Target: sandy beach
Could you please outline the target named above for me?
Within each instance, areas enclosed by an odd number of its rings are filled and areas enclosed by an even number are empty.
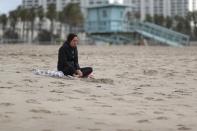
[[[33,75],[32,70],[35,69],[56,70],[57,60],[57,55],[60,45],[6,45],[2,44],[0,47],[0,131],[197,131],[197,47],[190,47],[176,48],[172,47],[126,46],[78,46],[79,55],[79,62],[81,67],[88,66],[93,67],[95,79],[73,79],[75,80],[53,78],[44,76]]]

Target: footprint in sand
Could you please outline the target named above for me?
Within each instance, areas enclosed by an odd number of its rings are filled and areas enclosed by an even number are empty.
[[[37,119],[35,120],[39,119],[43,119],[43,117],[37,116],[33,116],[32,119]]]
[[[164,112],[156,111],[152,113],[156,114],[164,114]]]
[[[17,90],[17,91],[26,93],[31,94],[37,94],[37,92],[33,90]]]
[[[158,71],[154,70],[144,70],[143,73],[144,75],[153,76],[158,74]]]
[[[184,117],[185,115],[180,113],[175,115],[178,115],[176,116]]]
[[[84,109],[80,107],[73,107],[75,110],[80,111],[84,111]]]
[[[159,101],[164,101],[164,100],[160,98],[156,99],[152,97],[145,97],[146,100]]]
[[[15,114],[15,112],[5,112],[5,114]]]
[[[115,92],[110,92],[110,94],[112,94],[114,96],[123,96],[121,94],[113,93]],[[129,95],[128,93],[127,95]]]
[[[51,114],[52,112],[48,110],[42,109],[31,109],[30,112],[37,113],[38,113]]]
[[[87,91],[75,90],[72,91],[82,94],[89,94],[89,92]]]
[[[131,94],[133,95],[140,96],[144,94],[145,93],[139,92],[132,92]]]
[[[135,131],[132,129],[118,129],[115,131]]]
[[[77,97],[67,96],[68,99],[81,99]]]
[[[116,113],[109,113],[109,115],[116,116],[118,114]]]
[[[126,115],[135,116],[141,116],[145,113],[141,112],[132,112],[134,113],[129,113]]]
[[[64,93],[64,91],[60,90],[56,90],[58,89],[54,90],[49,91],[53,93],[59,93],[57,94],[61,93]]]
[[[58,81],[53,81],[55,82],[49,82],[56,85],[58,85],[58,87],[68,87],[72,85],[73,84],[66,84],[62,82]]]
[[[88,98],[85,100],[90,101],[97,101],[97,99],[93,98]]]
[[[101,88],[102,86],[101,85],[97,85],[96,87]]]
[[[37,82],[37,80],[25,79],[23,79],[24,82],[33,83],[33,82]]]
[[[9,103],[0,103],[0,106],[4,106],[8,107],[9,106],[13,106],[15,104]]]
[[[114,100],[121,101],[126,101],[124,98],[120,97],[118,98],[114,98]]]
[[[12,82],[8,81],[7,84],[15,84]]]
[[[179,90],[175,90],[174,93],[180,95],[188,95],[188,96],[192,95],[192,92],[191,92],[186,89],[177,89]]]
[[[155,99],[155,101],[164,101],[164,99],[158,98],[159,99]]]
[[[2,86],[0,86],[0,89],[12,89],[12,87]]]
[[[107,105],[100,105],[103,107],[111,107],[113,106]]]
[[[106,123],[102,122],[96,122],[93,124],[98,125],[108,125]]]
[[[180,125],[182,124],[178,125],[176,126],[178,126],[178,130],[184,131],[188,130],[191,130],[191,128],[189,128],[184,125]]]
[[[158,120],[168,120],[169,118],[164,116],[160,116],[160,117],[155,118]]]
[[[93,78],[89,79],[80,79],[87,82],[99,83],[102,84],[109,84],[113,85],[114,83],[115,82],[111,79],[104,78],[100,79],[96,79]]]
[[[20,71],[16,71],[17,74],[22,73]]]
[[[26,99],[26,103],[37,104],[42,104],[37,101],[38,100],[32,99],[28,99],[27,101]]]
[[[142,89],[143,88],[135,87],[133,90],[137,91]]]
[[[4,114],[0,114],[0,118],[5,118],[5,119],[9,118],[9,116]]]
[[[149,84],[141,84],[143,85],[139,85],[139,87],[151,87],[151,85]]]
[[[166,96],[166,94],[161,92],[154,92],[154,94],[164,96]]]
[[[54,113],[55,115],[64,116],[68,115],[68,113],[57,111],[59,112]]]
[[[50,99],[47,99],[47,101],[57,102],[64,101],[63,99],[52,98],[48,98]]]
[[[154,100],[154,98],[152,97],[145,97],[146,100]]]
[[[150,123],[150,121],[146,119],[141,119],[143,120],[138,120],[137,123]]]
[[[87,129],[90,131],[101,131],[101,129],[100,129],[94,128],[96,129]]]
[[[41,131],[54,131],[51,129],[44,129]]]
[[[90,97],[97,98],[101,98],[103,96],[97,95],[90,95]]]

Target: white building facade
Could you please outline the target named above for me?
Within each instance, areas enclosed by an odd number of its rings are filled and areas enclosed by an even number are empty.
[[[141,16],[141,20],[144,20],[147,14],[151,16],[154,16],[155,14],[159,15],[163,15],[164,17],[169,16],[171,17],[176,16],[186,16],[189,11],[193,11],[197,10],[197,0],[124,0],[124,4],[129,5],[133,5],[133,12],[139,12],[139,13]]]
[[[189,11],[196,11],[197,9],[197,0],[189,0]]]
[[[42,6],[44,9],[44,11],[47,11],[48,5],[53,4],[56,6],[56,10],[58,11],[62,11],[65,6],[69,3],[80,3],[80,0],[23,0],[22,4],[24,8],[29,8]]]

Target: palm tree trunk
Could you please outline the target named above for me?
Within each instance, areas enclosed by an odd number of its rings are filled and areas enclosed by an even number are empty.
[[[26,38],[28,43],[30,43],[29,34],[29,22],[27,22],[26,31]]]
[[[55,42],[54,41],[53,34],[54,27],[54,23],[52,19],[51,21],[51,43]]]
[[[31,24],[31,42],[30,40],[31,44],[33,42],[34,32],[34,21],[32,21]]]
[[[25,23],[27,22],[23,21],[22,34],[22,38],[25,43]]]
[[[62,28],[63,26],[61,21],[60,24],[60,31],[59,36],[61,40],[62,32]]]

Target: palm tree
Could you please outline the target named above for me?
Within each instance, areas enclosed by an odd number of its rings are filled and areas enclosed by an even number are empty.
[[[153,17],[150,16],[152,15],[147,14],[145,20],[145,21],[149,22],[153,22]]]
[[[59,35],[61,38],[63,24],[65,21],[64,15],[63,11],[59,11],[61,12],[58,12],[58,20],[60,23],[60,28]]]
[[[29,20],[29,21],[31,25],[31,43],[33,41],[34,33],[34,25],[35,27],[34,23],[36,16],[36,9],[35,8],[31,8],[28,10],[28,14],[29,18],[28,16]]]
[[[18,18],[18,15],[16,10],[12,10],[14,11],[10,11],[9,14],[9,18],[10,22],[11,30],[15,32],[17,22]]]
[[[63,10],[64,14],[65,22],[66,23],[69,25],[70,29],[71,32],[71,28],[74,26],[78,26],[79,27],[83,25],[84,20],[82,12],[80,9],[79,4],[73,3],[69,3]]]
[[[38,28],[39,32],[43,29],[42,28],[43,20],[45,15],[44,10],[42,6],[41,6],[37,8],[36,16],[37,15],[39,19],[39,30]]]
[[[56,19],[57,15],[56,8],[55,4],[50,4],[49,6],[48,4],[48,9],[46,14],[47,18],[51,21],[51,26],[50,30],[51,34],[51,42],[55,41],[54,40],[53,38],[54,24],[54,20]]]
[[[164,15],[156,15],[158,14],[154,15],[154,22],[155,24],[163,26],[162,25],[164,24],[165,20],[166,19],[162,16]]]
[[[3,33],[4,34],[6,27],[8,19],[7,15],[6,14],[2,14],[0,17],[0,23],[2,23],[2,27]]]
[[[19,8],[19,12],[18,15],[22,22],[23,22],[22,33],[22,37],[25,42],[26,40],[25,37],[26,39],[25,34],[25,30],[27,25],[26,25],[28,14],[28,10],[24,8]]]
[[[193,38],[194,36],[196,39],[197,35],[197,11],[193,11],[195,12],[189,12],[187,16],[187,19],[194,24],[193,34]]]
[[[173,22],[172,18],[168,16],[167,15],[165,22],[166,20],[165,24],[166,22],[165,26],[169,29],[172,28]]]
[[[184,21],[183,23],[184,20],[185,19],[179,16],[175,16],[176,24],[175,30],[179,32],[182,32],[184,28]]]
[[[184,22],[184,27],[183,32],[188,35],[191,35],[191,26],[190,21],[189,21],[186,19],[184,19],[183,24]]]

